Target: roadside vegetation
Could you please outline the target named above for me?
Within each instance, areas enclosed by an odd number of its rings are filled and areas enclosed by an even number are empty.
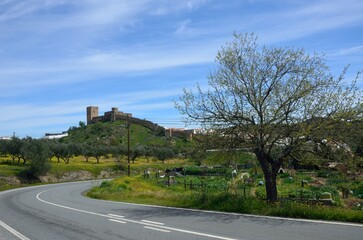
[[[79,127],[71,127],[68,132],[69,136],[56,140],[15,138],[0,141],[0,190],[24,184],[109,178],[116,178],[88,191],[88,195],[95,198],[121,201],[254,214],[356,222],[363,223],[362,199],[363,195],[363,94],[356,84],[360,79],[359,72],[354,79],[346,80],[347,66],[339,76],[334,76],[330,73],[324,56],[318,54],[308,55],[301,49],[259,46],[255,34],[236,34],[233,40],[220,49],[216,58],[216,66],[209,76],[209,86],[206,92],[198,86],[195,90],[185,89],[175,107],[186,117],[186,122],[201,126],[203,131],[193,136],[193,140],[165,136],[162,129],[154,130],[135,124],[130,125],[124,121],[100,122],[88,125],[80,121]]]
[[[251,214],[298,218],[317,219],[337,221],[345,221],[363,223],[362,199],[363,189],[362,178],[349,183],[350,189],[348,196],[342,196],[343,187],[344,177],[337,172],[332,172],[331,176],[323,175],[319,172],[311,171],[298,171],[293,173],[293,179],[289,173],[280,174],[278,178],[279,201],[271,204],[266,201],[264,186],[260,186],[258,182],[263,181],[263,174],[259,171],[256,176],[253,169],[240,169],[235,176],[230,169],[216,168],[219,170],[208,168],[190,167],[190,162],[180,162],[179,166],[184,163],[184,175],[167,174],[163,172],[157,175],[159,167],[153,168],[148,167],[148,174],[144,173],[130,177],[124,176],[111,181],[103,181],[101,185],[90,190],[87,195],[93,198],[146,204],[199,209]],[[244,181],[253,178],[254,182]],[[243,179],[248,173],[251,177]],[[302,188],[301,182],[305,182]],[[200,172],[195,171],[199,168]]]
[[[0,157],[0,190],[40,183],[81,180],[103,178],[116,178],[112,180],[104,180],[101,185],[90,190],[88,196],[99,199],[105,199],[138,203],[242,213],[251,214],[331,220],[340,221],[363,222],[363,181],[361,173],[362,156],[348,162],[352,165],[348,170],[342,162],[333,167],[317,161],[304,161],[294,166],[294,161],[289,165],[285,165],[281,173],[277,176],[278,202],[271,204],[266,201],[266,194],[264,186],[264,177],[258,162],[252,154],[242,152],[232,155],[214,151],[210,152],[202,151],[205,142],[196,137],[194,141],[185,143],[184,154],[178,153],[161,161],[157,156],[137,156],[131,163],[131,177],[127,177],[127,154],[117,155],[110,153],[100,157],[79,155],[65,151],[68,161],[51,154],[46,158],[41,154],[47,164],[46,172],[38,172],[31,178],[24,178],[23,172],[31,170],[32,158],[30,154],[25,163],[21,156],[3,152]],[[65,140],[40,140],[50,145],[59,144],[74,149],[75,144],[71,144]],[[1,146],[4,151],[6,146],[11,146],[12,141],[27,144],[35,140],[26,139],[14,139]],[[172,171],[167,174],[167,169],[182,171],[177,173]],[[179,138],[168,142],[183,141]],[[33,148],[23,147],[29,151]],[[322,197],[327,198],[321,202]]]

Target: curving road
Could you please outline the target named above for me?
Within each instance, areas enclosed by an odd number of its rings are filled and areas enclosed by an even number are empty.
[[[95,181],[81,182],[31,187],[0,192],[0,240],[35,240],[92,239],[106,240],[110,239],[145,240],[178,239],[183,240],[194,239],[217,239],[228,240],[235,239],[248,240],[315,239],[344,240],[355,239],[362,239],[363,233],[363,224],[356,224],[274,218],[191,210],[140,205],[90,199],[82,196],[82,192],[99,183]]]

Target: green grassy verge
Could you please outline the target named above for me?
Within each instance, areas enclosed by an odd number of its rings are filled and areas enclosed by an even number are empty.
[[[87,195],[93,198],[146,204],[199,209],[262,215],[296,218],[319,219],[323,220],[340,221],[363,223],[363,211],[343,208],[344,207],[334,206],[310,205],[290,201],[273,204],[268,204],[262,200],[252,196],[246,197],[240,194],[227,191],[215,191],[185,190],[183,184],[168,187],[164,184],[150,179],[146,180],[139,176],[125,177],[118,178],[112,181],[104,181],[101,185],[90,190]]]

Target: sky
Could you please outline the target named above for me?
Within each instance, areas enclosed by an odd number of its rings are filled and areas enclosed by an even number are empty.
[[[258,34],[259,44],[269,46],[304,48],[307,53],[324,53],[332,73],[339,74],[346,65],[351,64],[346,78],[353,78],[357,72],[363,70],[363,1],[357,0],[161,0],[0,0],[0,136],[41,137],[46,133],[56,133],[68,130],[72,126],[78,126],[80,121],[86,122],[86,106],[99,106],[100,115],[114,107],[118,107],[120,111],[132,113],[134,117],[150,120],[164,127],[184,127],[181,116],[174,106],[174,102],[182,93],[183,88],[195,88],[198,82],[201,86],[207,86],[207,77],[215,65],[215,56],[222,46],[232,40],[233,32]],[[362,76],[357,83],[363,89]]]

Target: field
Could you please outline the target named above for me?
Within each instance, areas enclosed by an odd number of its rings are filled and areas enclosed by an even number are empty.
[[[343,200],[340,196],[338,191],[333,191],[333,200],[331,204],[326,205],[321,202],[309,202],[308,192],[315,195],[320,195],[329,190],[335,190],[333,186],[319,188],[313,185],[301,187],[298,180],[287,183],[283,183],[284,177],[280,179],[279,184],[280,194],[284,194],[280,201],[273,204],[269,204],[263,199],[264,187],[251,184],[236,184],[236,180],[225,176],[186,176],[172,177],[169,183],[167,177],[156,179],[152,171],[149,177],[143,174],[130,177],[121,177],[111,181],[105,181],[98,187],[94,188],[88,192],[88,196],[99,199],[103,199],[128,202],[169,206],[187,208],[191,208],[252,214],[289,217],[357,222],[363,223],[363,212],[358,204],[362,204],[362,200],[353,195]],[[299,173],[300,179],[304,178],[313,173]],[[346,204],[355,202],[349,206]],[[362,186],[358,182],[357,185]],[[303,191],[303,195],[299,194]],[[297,196],[293,195],[296,192]]]
[[[69,164],[51,159],[51,169],[48,174],[59,177],[71,172],[88,172],[95,178],[99,178],[102,171],[113,172],[115,179],[103,181],[101,185],[90,190],[87,196],[95,198],[138,203],[191,208],[264,215],[305,218],[356,222],[363,223],[362,199],[363,193],[363,182],[361,176],[354,180],[336,171],[303,171],[287,170],[279,175],[278,180],[279,202],[272,204],[265,203],[265,186],[259,186],[258,182],[263,181],[263,176],[259,170],[250,168],[238,170],[237,174],[232,175],[232,169],[218,168],[201,168],[184,159],[174,159],[163,162],[152,159],[138,158],[135,163],[131,163],[131,177],[126,177],[127,161],[124,157],[119,163],[111,158],[102,158],[99,164],[92,158],[87,163],[83,157],[73,157]],[[14,185],[3,180],[15,176],[26,166],[22,164],[12,163],[8,157],[0,157],[0,190],[23,186],[24,184]],[[184,174],[168,174],[176,176],[167,176],[164,170],[183,167]],[[329,199],[320,201],[327,193]],[[347,196],[342,195],[345,191]]]

